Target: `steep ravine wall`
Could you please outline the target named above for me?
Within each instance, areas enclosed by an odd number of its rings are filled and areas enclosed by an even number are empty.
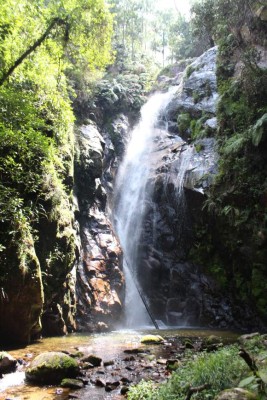
[[[194,61],[187,69],[182,78],[180,74],[171,81],[168,78],[168,84],[179,85],[175,96],[159,119],[155,134],[154,148],[151,154],[151,174],[148,183],[151,187],[152,197],[146,198],[146,209],[138,252],[139,256],[136,267],[139,283],[149,303],[153,316],[167,325],[180,326],[184,325],[244,329],[261,326],[261,322],[250,303],[244,301],[236,296],[234,291],[225,291],[220,281],[212,278],[213,273],[204,264],[193,262],[192,254],[197,243],[197,229],[213,223],[211,216],[207,213],[204,206],[210,189],[213,185],[218,169],[218,157],[215,136],[217,127],[216,110],[218,95],[217,90],[216,67],[217,49],[213,48]],[[188,163],[184,168],[183,162],[187,153],[191,153]],[[179,182],[179,176],[185,167],[183,180]],[[172,132],[165,131],[166,122]]]
[[[107,195],[103,183],[103,176],[107,161],[104,156],[106,143],[94,123],[78,127],[76,134],[75,190],[78,201],[78,208],[76,212],[76,217],[78,221],[81,241],[80,256],[77,271],[76,293],[77,297],[77,321],[79,330],[96,331],[103,331],[113,328],[119,321],[122,314],[122,308],[124,293],[124,280],[122,272],[122,265],[121,250],[112,228],[107,212]]]

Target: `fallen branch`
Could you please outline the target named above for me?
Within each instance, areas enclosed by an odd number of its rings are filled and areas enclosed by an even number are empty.
[[[198,393],[202,391],[211,387],[211,385],[209,384],[203,384],[203,385],[196,387],[190,387],[189,389],[186,397],[185,400],[190,400],[191,396],[195,393]]]
[[[246,363],[249,367],[252,372],[257,376],[258,368],[256,365],[255,361],[246,350],[242,349],[240,349],[239,354],[240,357],[243,358]]]

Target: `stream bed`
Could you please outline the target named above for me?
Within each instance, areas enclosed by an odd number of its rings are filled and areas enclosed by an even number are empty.
[[[186,339],[193,343],[195,349],[209,336],[217,336],[224,343],[233,342],[239,334],[233,332],[208,330],[182,329],[179,330],[153,330],[145,331],[123,330],[100,334],[72,334],[61,337],[43,338],[32,344],[21,348],[11,349],[5,349],[19,361],[19,366],[14,373],[4,375],[0,382],[0,400],[63,400],[71,398],[97,400],[106,400],[111,399],[115,400],[124,399],[121,393],[122,382],[131,383],[137,383],[142,379],[152,379],[159,383],[169,377],[163,360],[175,358],[181,349],[185,347]],[[59,386],[36,386],[25,382],[25,368],[35,356],[46,351],[61,351],[73,354],[79,352],[85,355],[92,354],[102,358],[103,365],[86,374],[87,383],[83,389],[77,390],[64,389]],[[164,343],[160,345],[147,345],[141,344],[141,337],[147,334],[160,334],[164,339]],[[119,386],[108,391],[104,381],[121,382]]]

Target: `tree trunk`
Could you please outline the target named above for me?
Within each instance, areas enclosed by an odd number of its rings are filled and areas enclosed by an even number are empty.
[[[45,32],[35,41],[33,45],[28,48],[14,63],[7,71],[3,73],[3,75],[0,80],[0,85],[1,87],[4,83],[10,76],[19,65],[33,52],[42,44],[49,35],[53,28],[57,25],[66,25],[67,23],[66,21],[60,18],[54,18],[50,23]]]

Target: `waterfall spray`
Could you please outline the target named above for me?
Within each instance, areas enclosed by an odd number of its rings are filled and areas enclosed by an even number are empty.
[[[124,267],[126,282],[126,299],[125,303],[126,313],[126,326],[134,328],[144,326],[151,325],[150,318],[143,303],[146,298],[141,299],[133,281],[139,282],[136,275],[136,267],[138,259],[139,251],[138,251],[143,219],[146,209],[146,204],[149,199],[152,187],[147,184],[151,167],[150,160],[154,145],[155,137],[160,131],[156,128],[160,114],[165,108],[173,96],[175,88],[171,91],[166,93],[153,95],[143,107],[141,111],[141,118],[139,124],[133,129],[124,159],[119,169],[115,189],[115,200],[114,221],[115,227],[123,250],[125,262]]]

